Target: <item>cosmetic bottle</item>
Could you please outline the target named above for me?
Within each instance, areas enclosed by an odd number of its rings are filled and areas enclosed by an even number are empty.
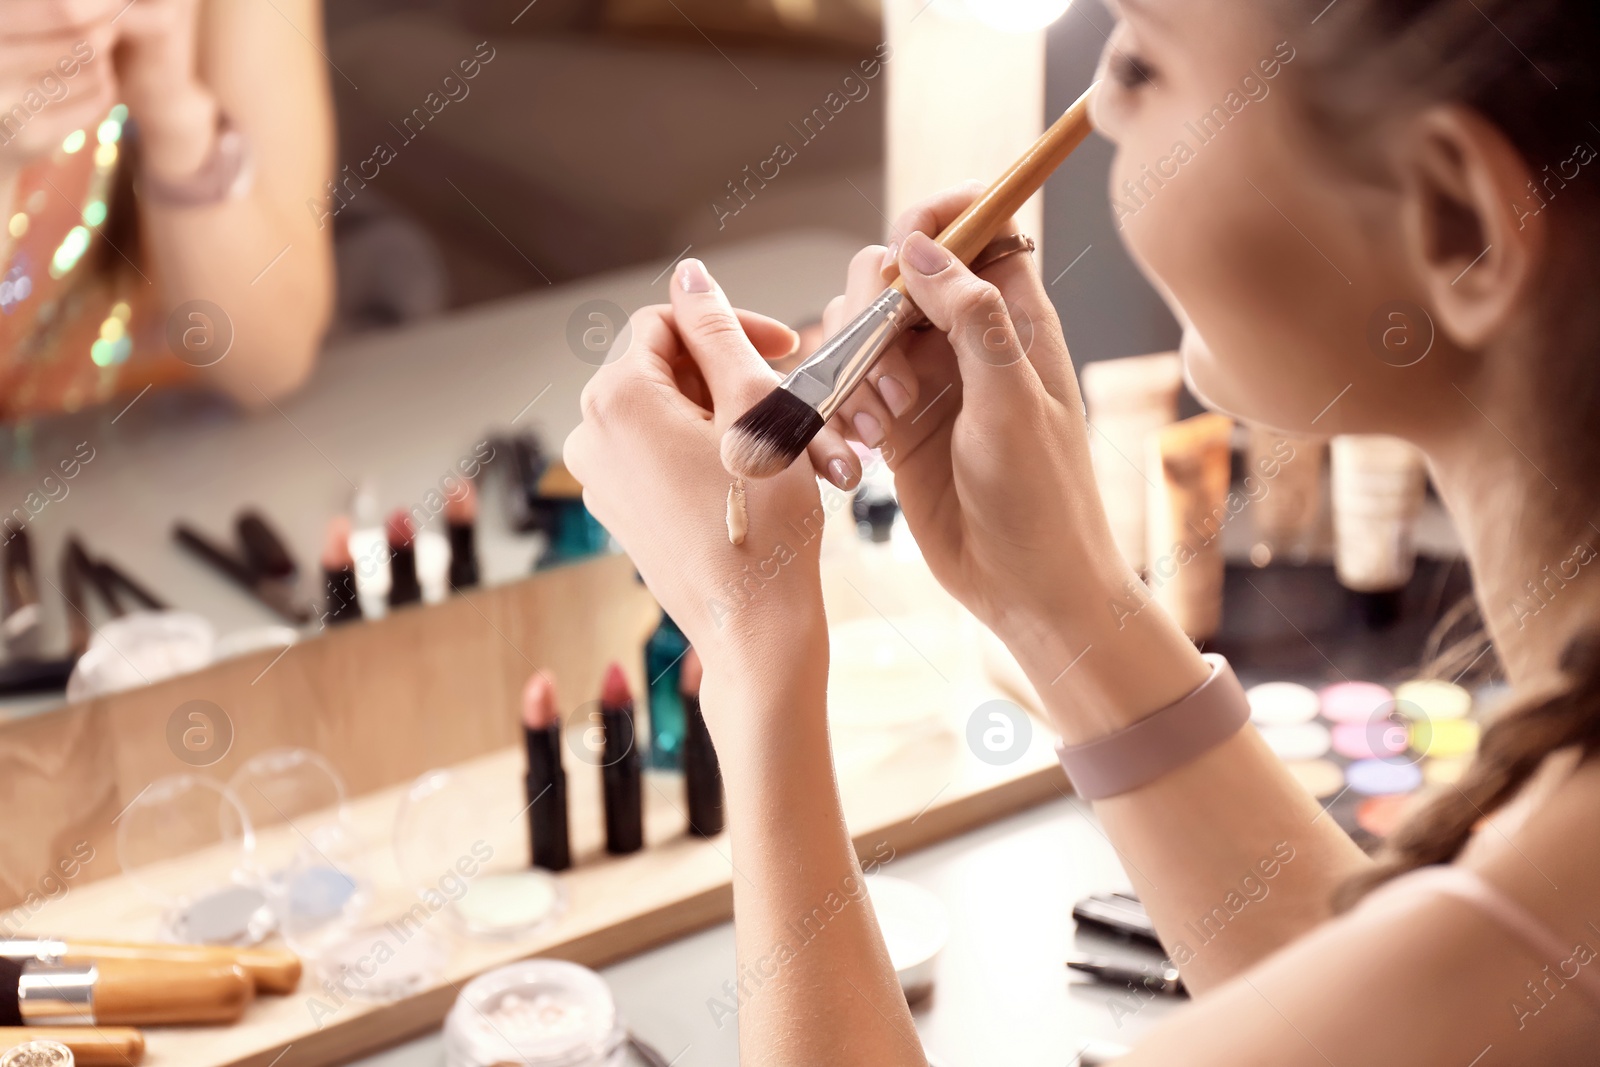
[[[654,769],[681,770],[685,730],[684,702],[680,689],[683,658],[689,647],[687,639],[674,621],[663,610],[659,623],[645,644],[645,675],[647,686],[650,743],[647,764]]]
[[[1157,474],[1148,470],[1147,437],[1154,431],[1175,421],[1182,378],[1181,357],[1173,353],[1090,362],[1084,365],[1080,375],[1087,417],[1092,427],[1090,447],[1094,473],[1116,545],[1135,572],[1143,572],[1148,565],[1146,537],[1147,481],[1159,481]]]
[[[1425,497],[1426,474],[1421,452],[1399,438],[1374,435],[1352,435],[1335,437],[1331,446],[1336,568],[1339,582],[1357,595],[1357,604],[1368,624],[1381,625],[1398,617],[1400,595],[1412,577],[1416,561],[1415,526]]]
[[[1252,496],[1251,517],[1258,541],[1251,551],[1251,561],[1262,567],[1276,559],[1300,565],[1308,560],[1321,516],[1324,491],[1324,467],[1327,451],[1326,442],[1318,439],[1287,436],[1257,428],[1250,431],[1246,476],[1247,483],[1258,486],[1259,497]]]
[[[1163,606],[1191,639],[1202,642],[1220,629],[1225,569],[1221,541],[1222,529],[1236,512],[1229,499],[1233,422],[1224,416],[1207,413],[1152,432],[1147,443],[1147,465],[1151,478],[1147,524],[1147,570],[1154,599]]]

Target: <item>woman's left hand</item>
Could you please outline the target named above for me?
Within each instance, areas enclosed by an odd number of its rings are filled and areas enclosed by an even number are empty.
[[[198,75],[199,0],[140,0],[123,10],[114,25],[119,34],[115,58],[119,96],[139,125],[144,167],[163,179],[179,180],[193,175],[209,157],[216,136],[217,100]]]
[[[771,319],[735,310],[699,260],[685,260],[673,274],[670,306],[649,306],[633,314],[628,332],[616,342],[624,350],[597,371],[582,394],[583,421],[565,442],[564,461],[584,489],[584,503],[627,551],[652,592],[696,648],[710,673],[720,669],[745,671],[797,647],[799,631],[821,632],[822,608],[818,562],[823,511],[815,478],[807,465],[797,464],[776,478],[747,482],[748,535],[742,546],[731,545],[724,520],[731,481],[719,458],[719,444],[728,426],[780,382],[764,359],[788,355],[797,335]]]

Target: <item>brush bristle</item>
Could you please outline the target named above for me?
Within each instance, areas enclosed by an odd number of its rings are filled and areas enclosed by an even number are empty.
[[[824,421],[814,408],[785,389],[777,387],[759,403],[734,423],[722,439],[721,456],[725,468],[736,475],[757,479],[771,477],[783,471],[802,453],[824,425]]]

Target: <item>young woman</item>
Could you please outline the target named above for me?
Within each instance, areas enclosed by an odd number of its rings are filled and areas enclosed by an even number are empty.
[[[1119,146],[1111,181],[1127,244],[1185,324],[1185,360],[1194,390],[1216,409],[1291,433],[1395,433],[1423,448],[1471,557],[1484,619],[1522,700],[1487,729],[1476,765],[1368,859],[1325,817],[1247,726],[1156,781],[1097,802],[1096,812],[1160,929],[1170,937],[1223,901],[1241,873],[1292,847],[1267,896],[1182,966],[1197,1000],[1127,1058],[1136,1065],[1457,1065],[1593,1063],[1600,1025],[1600,801],[1600,655],[1588,634],[1600,617],[1600,580],[1581,572],[1534,614],[1518,609],[1528,584],[1599,541],[1600,469],[1586,425],[1600,391],[1600,314],[1590,298],[1600,254],[1600,127],[1600,12],[1571,0],[1122,0],[1097,99],[1098,125]],[[783,542],[782,524],[819,506],[813,471],[846,488],[860,476],[846,436],[885,449],[908,522],[936,577],[1012,648],[1068,746],[1107,737],[1189,697],[1210,667],[1156,606],[1123,620],[1106,608],[1132,576],[1113,548],[1091,477],[1084,412],[1057,321],[1034,265],[1011,258],[978,279],[930,240],[974,195],[966,188],[931,199],[896,222],[897,246],[863,250],[828,318],[832,328],[866,303],[894,267],[937,329],[909,337],[800,465],[749,489],[751,532],[742,552],[726,544],[719,435],[775,382],[703,265],[687,260],[673,278],[670,306],[639,311],[627,352],[595,376],[565,454],[595,513],[618,537],[705,661],[704,706],[725,766],[733,844],[745,875],[735,883],[738,949],[745,959],[766,953],[783,924],[857,871],[832,780],[823,702],[828,649],[814,549],[800,548],[778,578],[725,619],[707,604],[751,557]],[[740,1009],[744,1063],[906,1065],[925,1062],[869,909],[847,911]],[[1424,360],[1400,369],[1367,342],[1373,318],[1403,300],[1434,341]],[[1205,142],[1187,129],[1273,69],[1272,85]],[[1025,347],[1012,322],[1034,324]]]
[[[321,52],[321,0],[210,3],[186,0],[16,0],[0,22],[0,353],[0,420],[53,413],[105,402],[126,404],[149,387],[184,381],[219,390],[248,406],[262,406],[298,385],[310,373],[333,303],[332,233],[306,207],[332,175],[333,126],[328,64]]]

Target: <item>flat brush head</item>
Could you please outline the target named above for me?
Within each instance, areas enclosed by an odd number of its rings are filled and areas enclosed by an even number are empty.
[[[824,420],[815,409],[789,391],[780,387],[772,390],[765,398],[736,421],[724,435],[721,445],[721,458],[725,468],[736,475],[757,479],[772,477],[782,472],[802,453],[824,425]]]

